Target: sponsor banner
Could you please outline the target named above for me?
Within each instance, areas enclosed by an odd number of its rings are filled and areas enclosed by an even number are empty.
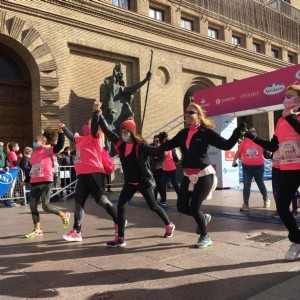
[[[237,147],[237,143],[231,150],[227,151],[223,151],[212,146],[209,147],[208,153],[210,161],[215,168],[218,180],[217,188],[222,188],[239,187],[239,175],[238,168],[232,167],[232,163]],[[225,115],[220,116],[216,116],[212,117],[216,124],[215,131],[219,134],[225,139],[229,139],[237,125],[237,118],[231,116]]]
[[[283,96],[288,85],[290,85],[300,80],[300,65],[295,65],[290,67],[284,68],[271,72],[221,85],[194,92],[194,101],[202,106],[206,111],[208,116],[212,116],[235,112],[252,109],[282,104],[283,100]]]
[[[20,169],[16,168],[12,169],[8,169],[10,170],[8,172],[0,171],[0,198],[4,196],[7,192],[11,186],[13,182],[16,178],[18,174]]]

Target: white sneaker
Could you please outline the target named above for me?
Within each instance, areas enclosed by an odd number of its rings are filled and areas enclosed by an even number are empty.
[[[243,204],[243,205],[240,209],[240,211],[249,211],[250,210],[248,205],[247,204]]]
[[[264,204],[263,207],[265,208],[269,208],[271,203],[272,202],[268,199],[266,200],[264,200]]]
[[[289,261],[292,261],[296,259],[300,253],[300,244],[292,243],[291,247],[290,248],[287,252],[285,256],[285,259]]]

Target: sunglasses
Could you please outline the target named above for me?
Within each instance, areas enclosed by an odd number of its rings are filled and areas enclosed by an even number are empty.
[[[299,96],[296,94],[288,94],[284,96],[283,99],[286,98],[288,99]]]
[[[197,112],[195,111],[185,111],[184,115],[185,114],[186,115],[190,115],[197,114]]]

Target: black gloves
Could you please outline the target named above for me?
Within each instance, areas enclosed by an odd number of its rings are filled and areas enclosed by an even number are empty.
[[[247,123],[243,122],[242,123],[238,125],[237,129],[241,132],[246,132],[248,130],[247,127]]]
[[[244,137],[248,138],[252,140],[257,136],[255,132],[250,131],[246,131]]]
[[[146,80],[149,81],[150,80],[152,76],[152,72],[148,71],[146,75]]]

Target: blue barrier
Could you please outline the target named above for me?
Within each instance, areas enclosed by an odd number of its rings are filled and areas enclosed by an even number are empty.
[[[270,180],[272,177],[272,159],[265,159],[264,162],[264,180]],[[244,182],[243,181],[242,163],[240,159],[239,162],[239,181],[242,182]]]

